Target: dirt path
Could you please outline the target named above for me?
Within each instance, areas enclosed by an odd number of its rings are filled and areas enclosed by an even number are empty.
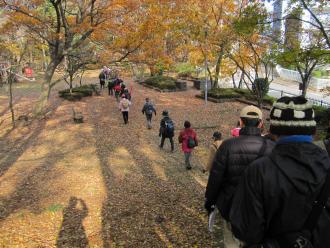
[[[203,206],[207,175],[201,172],[201,164],[205,161],[210,137],[215,129],[197,129],[201,143],[194,153],[192,171],[185,171],[183,156],[177,142],[175,152],[170,154],[168,142],[163,150],[159,150],[158,126],[163,109],[168,109],[177,127],[176,137],[185,119],[191,120],[193,126],[205,126],[220,125],[219,130],[227,135],[230,127],[234,126],[237,114],[242,105],[238,103],[209,104],[205,107],[204,102],[193,97],[198,92],[193,90],[174,93],[159,93],[128,81],[128,86],[133,88],[133,102],[129,118],[129,124],[125,126],[114,98],[108,96],[105,90],[101,96],[88,98],[76,103],[64,101],[59,103],[51,116],[47,119],[16,132],[14,140],[13,134],[0,136],[0,144],[5,145],[7,149],[0,149],[0,247],[183,247],[221,247],[221,231],[216,232],[214,239],[207,231],[207,220]],[[147,95],[155,102],[158,114],[154,120],[154,129],[146,130],[145,118],[141,113],[144,100]],[[71,110],[72,106],[83,112],[85,120],[84,124],[73,124]]]

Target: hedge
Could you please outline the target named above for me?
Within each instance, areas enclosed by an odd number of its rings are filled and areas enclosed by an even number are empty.
[[[154,76],[145,80],[144,83],[148,85],[153,86],[160,89],[169,89],[171,90],[176,89],[176,79],[171,77],[163,76]]]
[[[59,96],[67,100],[73,101],[78,100],[79,100],[84,97],[91,96],[94,94],[92,93],[97,91],[97,89],[96,85],[92,84],[88,84],[90,85],[85,85],[73,88],[72,90],[72,94],[70,93],[70,89],[60,90],[59,92]]]

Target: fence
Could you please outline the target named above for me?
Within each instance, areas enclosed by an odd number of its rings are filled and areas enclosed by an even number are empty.
[[[300,83],[302,82],[300,74],[296,71],[283,68],[281,66],[277,65],[276,68],[276,70],[280,77],[284,79],[289,80],[296,81]],[[330,85],[330,79],[321,79],[313,77],[311,77],[310,81],[310,85],[318,89],[320,89]]]
[[[330,102],[325,101],[323,100],[319,100],[314,98],[306,97],[307,100],[313,103],[313,105],[314,105],[330,108]],[[269,91],[274,91],[279,93],[280,94],[276,97],[281,97],[286,95],[289,96],[297,96],[297,95],[292,93],[281,90],[273,89],[274,88],[269,88]]]

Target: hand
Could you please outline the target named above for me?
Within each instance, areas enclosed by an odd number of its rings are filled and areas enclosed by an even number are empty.
[[[206,199],[204,206],[208,213],[209,214],[214,211],[215,207],[215,205]]]

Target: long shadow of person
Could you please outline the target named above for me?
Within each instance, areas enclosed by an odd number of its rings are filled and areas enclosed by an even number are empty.
[[[82,222],[84,218],[88,215],[88,209],[84,201],[75,197],[71,197],[68,205],[63,211],[63,220],[60,232],[57,240],[56,247],[87,247],[88,245],[88,240]]]

